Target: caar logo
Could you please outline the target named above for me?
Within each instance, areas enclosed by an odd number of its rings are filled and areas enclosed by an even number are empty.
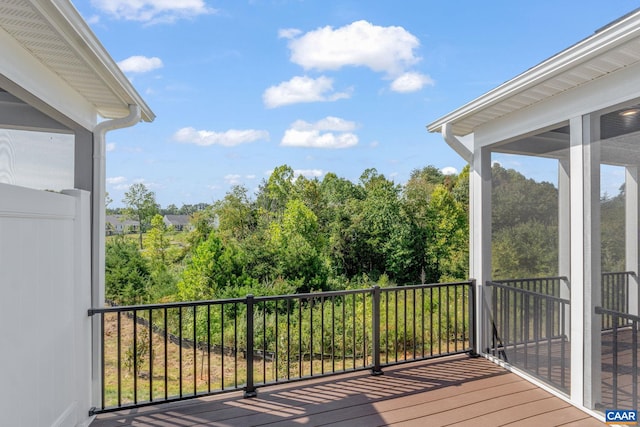
[[[605,410],[605,418],[606,424],[632,425],[638,425],[637,411],[633,410]]]

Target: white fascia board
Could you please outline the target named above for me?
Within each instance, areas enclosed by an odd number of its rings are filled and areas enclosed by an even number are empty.
[[[603,54],[619,45],[627,42],[640,36],[640,12],[637,12],[548,59],[492,90],[426,126],[430,132],[440,132],[443,123],[455,124],[456,121],[464,119],[478,113],[487,108],[572,69],[593,58]]]
[[[72,120],[87,129],[91,130],[96,126],[98,112],[95,107],[56,74],[52,72],[8,34],[0,28],[0,58],[11,58],[11,60],[0,61],[0,74]]]
[[[141,110],[143,120],[149,122],[155,120],[155,115],[130,82],[75,8],[68,0],[38,0],[34,4],[49,20],[50,24],[55,26],[61,36],[66,40],[101,79],[106,86],[123,101],[123,114],[119,117],[105,117],[108,118],[118,118],[127,116],[129,112],[129,105],[138,105]]]
[[[532,133],[551,128],[559,124],[566,124],[571,118],[598,111],[634,100],[640,99],[640,62],[570,90],[566,91],[526,108],[494,120],[476,128],[474,142],[477,148],[500,142],[505,142]]]

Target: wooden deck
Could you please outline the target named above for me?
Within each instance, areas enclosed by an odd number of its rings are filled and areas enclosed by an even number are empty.
[[[599,426],[604,424],[573,406],[483,358],[472,358],[462,355],[386,368],[383,376],[372,376],[368,371],[260,388],[256,398],[244,399],[239,392],[100,415],[90,427],[139,426],[266,426],[270,425],[341,426],[437,426],[454,425],[493,426]]]

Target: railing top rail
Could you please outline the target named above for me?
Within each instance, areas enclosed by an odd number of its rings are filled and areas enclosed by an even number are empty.
[[[178,302],[164,303],[146,304],[123,306],[118,306],[94,308],[89,309],[89,316],[100,313],[121,312],[126,312],[146,310],[152,310],[168,308],[172,308],[189,307],[211,305],[238,303],[245,303],[247,298],[232,298],[230,299],[209,300]]]
[[[602,307],[595,307],[595,314],[609,315],[622,318],[633,321],[640,322],[640,316],[630,314],[621,312],[616,310],[606,309]]]
[[[291,294],[281,295],[263,296],[255,297],[254,301],[258,302],[267,301],[271,301],[291,299],[296,299],[305,300],[312,299],[327,298],[335,296],[342,296],[359,294],[370,293],[372,288],[366,288],[364,289],[347,290],[335,291],[315,292],[311,293]]]
[[[636,273],[633,271],[622,271],[620,272],[603,272],[602,275],[603,276],[624,275],[636,276]]]
[[[247,297],[211,300],[193,301],[149,304],[92,308],[88,310],[89,317],[100,313],[127,312],[149,310],[167,309],[185,307],[192,307],[238,303],[243,304],[247,302]],[[361,289],[335,291],[317,292],[309,293],[254,297],[254,302],[262,302],[284,300],[290,299],[305,300],[371,293],[374,287]],[[380,288],[380,291],[389,292],[406,289],[418,289],[462,285],[472,285],[473,281],[468,281],[445,283],[437,283],[414,285]]]
[[[419,289],[436,288],[456,286],[473,286],[473,281],[462,281],[460,282],[438,283],[423,284],[402,286],[379,288],[381,292],[391,292],[406,289]]]
[[[552,276],[548,277],[541,277],[527,278],[507,279],[493,280],[490,282],[500,284],[514,282],[523,282],[542,281],[561,280],[568,281],[568,277],[564,276]]]
[[[570,300],[546,294],[533,291],[527,290],[505,285],[501,283],[495,282],[487,281],[487,286],[491,286],[508,290],[520,293],[534,296],[539,297],[558,302],[565,304],[570,304]]]

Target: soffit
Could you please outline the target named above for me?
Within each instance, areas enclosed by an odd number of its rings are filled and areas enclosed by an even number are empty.
[[[68,0],[1,0],[0,5],[0,27],[11,36],[46,67],[61,78],[90,103],[94,105],[99,114],[104,118],[125,117],[129,112],[128,105],[135,104],[141,107],[143,120],[152,121],[155,116],[124,75]]]
[[[428,125],[429,132],[440,132],[444,123],[451,123],[453,134],[466,135],[473,132],[475,128],[491,121],[531,106],[544,100],[570,90],[634,64],[640,62],[640,11],[635,11],[595,33],[595,34],[536,66],[462,107]]]

